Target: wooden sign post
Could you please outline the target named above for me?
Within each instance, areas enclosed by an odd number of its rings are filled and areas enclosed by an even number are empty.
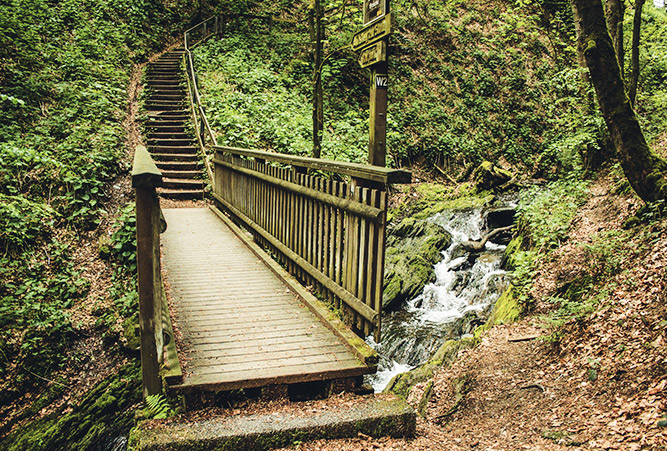
[[[377,166],[386,167],[386,132],[387,110],[387,93],[389,81],[388,72],[387,42],[391,31],[391,16],[389,10],[389,0],[364,0],[363,14],[364,18],[364,28],[355,34],[352,41],[352,49],[360,52],[360,67],[371,67],[369,153],[369,164]]]

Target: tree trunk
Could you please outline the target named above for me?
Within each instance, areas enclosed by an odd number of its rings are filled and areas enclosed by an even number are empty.
[[[323,129],[323,91],[321,77],[322,55],[324,36],[324,28],[322,23],[323,13],[323,9],[320,0],[311,0],[309,16],[309,30],[314,53],[313,92],[313,149],[312,156],[319,159],[321,155],[321,133]]]
[[[614,48],[620,69],[622,78],[624,78],[624,57],[623,34],[623,23],[625,7],[624,0],[605,0],[605,11],[607,27],[611,36]]]
[[[638,83],[640,69],[639,64],[639,50],[641,27],[641,19],[642,11],[645,1],[646,0],[635,0],[635,7],[633,23],[632,45],[631,52],[631,62],[632,66],[628,89],[628,95],[631,103],[634,108]]]
[[[597,96],[599,104],[625,174],[631,186],[643,201],[649,202],[667,198],[667,163],[649,148],[627,94],[610,35],[607,29],[601,0],[572,0],[580,31],[579,39]]]

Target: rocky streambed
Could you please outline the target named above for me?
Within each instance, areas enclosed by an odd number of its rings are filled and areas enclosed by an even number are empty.
[[[501,267],[505,246],[511,237],[510,227],[514,218],[514,205],[509,202],[501,208],[489,209],[477,208],[460,211],[443,211],[423,220],[408,218],[389,229],[384,296],[386,312],[383,318],[383,337],[380,343],[371,343],[380,353],[379,371],[370,380],[376,391],[381,391],[396,374],[406,371],[429,360],[446,340],[465,338],[479,325],[485,323],[495,303],[507,285],[506,273]]]

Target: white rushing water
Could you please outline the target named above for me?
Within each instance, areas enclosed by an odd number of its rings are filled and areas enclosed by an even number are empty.
[[[446,339],[459,338],[467,329],[467,324],[471,321],[483,322],[491,308],[505,287],[505,271],[499,269],[504,246],[487,242],[485,251],[475,258],[462,248],[461,242],[471,240],[480,240],[484,233],[484,219],[481,209],[464,212],[442,212],[429,219],[447,230],[452,236],[451,245],[444,251],[442,260],[435,265],[436,281],[425,286],[422,294],[411,300],[399,311],[388,314],[383,320],[382,341],[378,344],[369,339],[370,344],[378,350],[380,361],[378,373],[369,379],[376,392],[382,391],[395,375],[409,370],[427,360]]]

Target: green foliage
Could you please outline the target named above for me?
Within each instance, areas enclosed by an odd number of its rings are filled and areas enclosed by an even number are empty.
[[[114,224],[115,230],[111,237],[111,253],[122,269],[127,271],[134,276],[136,272],[136,209],[133,201],[120,209],[118,216]]]
[[[66,0],[55,2],[44,0],[10,0],[0,4],[0,176],[0,363],[0,374],[8,397],[67,362],[62,356],[79,328],[71,323],[69,311],[88,291],[88,282],[83,280],[68,248],[68,243],[77,242],[74,231],[96,228],[105,213],[103,205],[109,198],[109,182],[128,168],[123,127],[132,62],[144,60],[167,40],[172,30],[183,31],[194,5],[180,1],[166,3],[147,0]],[[136,291],[126,275],[119,275],[110,294],[119,305],[119,314],[125,315],[130,306],[136,306]],[[120,254],[118,264],[134,269],[125,249]],[[127,237],[119,235],[118,241],[125,243]],[[206,4],[197,4],[203,13]]]
[[[656,8],[650,0],[643,8],[642,17],[642,32],[640,44],[640,73],[636,103],[636,110],[639,116],[643,130],[649,142],[657,142],[664,133],[667,122],[667,45],[667,11],[663,8]],[[627,39],[626,48],[629,48],[629,41],[631,37],[632,20],[625,20],[626,29],[624,35]],[[626,14],[632,14],[634,10],[627,8]],[[630,73],[629,66],[626,70],[626,74]],[[630,64],[629,57],[625,61]]]
[[[534,301],[530,293],[536,268],[542,258],[567,239],[571,222],[578,209],[588,198],[587,183],[579,180],[575,176],[550,183],[543,187],[536,187],[526,191],[522,194],[517,210],[517,224],[518,234],[507,247],[506,254],[508,256],[507,267],[512,270],[512,284],[514,288],[514,295],[522,308],[527,311],[531,308]]]
[[[587,182],[579,180],[575,177],[572,177],[549,183],[546,187],[535,187],[522,193],[520,203],[517,209],[520,226],[524,231],[535,249],[539,252],[547,251],[559,245],[566,239],[570,224],[579,207],[587,200]]]
[[[46,235],[53,223],[54,211],[47,205],[30,201],[22,196],[11,196],[0,194],[0,248],[4,249],[4,254],[10,253],[17,254],[35,244],[37,239]]]
[[[309,155],[312,147],[312,111],[309,98],[311,68],[309,62],[304,59],[304,48],[307,44],[306,35],[277,33],[273,36],[254,36],[250,38],[241,34],[229,35],[220,40],[212,40],[197,48],[195,63],[201,75],[201,90],[212,127],[219,133],[218,143],[239,147],[258,148],[299,155]],[[367,152],[364,138],[367,134],[367,119],[355,111],[345,111],[340,114],[333,114],[328,103],[325,108],[327,125],[324,132],[322,152],[327,158],[351,161],[363,161]],[[323,80],[341,75],[341,62],[337,60],[327,66],[323,74]]]
[[[43,249],[44,255],[37,253],[24,253],[16,258],[0,257],[0,344],[3,359],[0,364],[0,376],[9,363],[14,362],[28,372],[44,374],[64,363],[59,353],[72,337],[74,332],[67,309],[73,306],[74,301],[86,295],[90,282],[80,277],[80,273],[71,261],[67,245],[54,241]],[[22,378],[26,375],[22,374],[18,378]]]
[[[174,414],[174,412],[165,396],[162,394],[157,394],[155,395],[148,395],[146,398],[146,413],[148,418],[159,419],[165,419]]]

